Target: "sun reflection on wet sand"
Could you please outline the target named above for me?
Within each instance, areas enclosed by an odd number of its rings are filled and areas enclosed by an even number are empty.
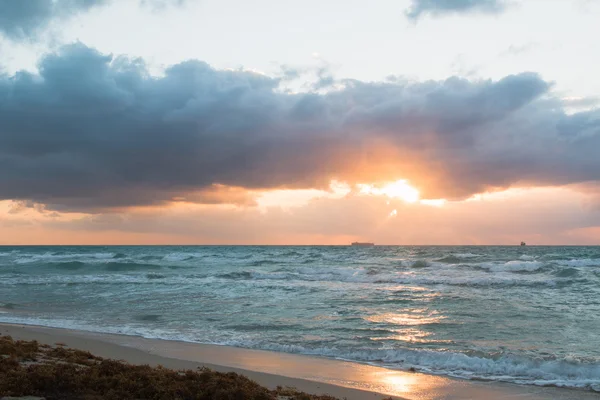
[[[386,376],[381,379],[382,384],[390,386],[388,392],[393,393],[409,393],[414,391],[414,387],[420,380],[414,375],[404,374],[400,375],[395,372],[391,372]]]
[[[181,360],[195,361],[220,370],[224,367],[234,368],[262,384],[269,386],[302,384],[316,392],[323,393],[327,392],[336,393],[337,388],[321,385],[328,384],[379,393],[353,393],[345,392],[337,397],[344,397],[347,393],[349,400],[381,399],[381,394],[396,396],[403,399],[418,400],[444,399],[448,400],[467,399],[487,399],[508,400],[518,398],[522,400],[563,399],[571,399],[572,391],[564,391],[554,388],[523,387],[516,385],[463,381],[414,372],[408,372],[331,359],[213,345],[140,338],[140,337],[89,333],[66,330],[61,330],[61,335],[70,335],[90,342],[111,343],[123,346],[123,351],[142,350],[135,357],[168,357],[159,361],[164,365]],[[591,399],[597,396],[586,392],[576,392],[579,399]],[[301,378],[308,381],[295,381],[285,377]],[[48,332],[49,328],[30,328]],[[276,374],[265,375],[259,373]]]

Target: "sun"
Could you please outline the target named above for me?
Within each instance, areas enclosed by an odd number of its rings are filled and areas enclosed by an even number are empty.
[[[414,203],[418,201],[420,196],[419,191],[415,188],[411,186],[404,180],[400,180],[389,184],[381,188],[383,194],[388,196],[388,197],[401,199],[406,202],[410,203]]]
[[[406,180],[399,180],[394,182],[379,186],[364,184],[357,185],[361,193],[375,195],[384,195],[390,198],[395,198],[400,199],[408,203],[415,203],[419,201],[420,195],[419,191],[415,188],[408,184]]]

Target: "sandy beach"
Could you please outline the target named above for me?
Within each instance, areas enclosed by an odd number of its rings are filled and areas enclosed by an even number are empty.
[[[107,334],[25,325],[0,324],[0,334],[23,340],[36,340],[43,344],[65,343],[68,347],[89,351],[98,356],[126,361],[132,364],[160,365],[175,369],[193,369],[203,366],[221,372],[238,372],[266,387],[289,386],[308,393],[329,395],[350,400],[369,399],[378,399],[388,396],[398,399],[432,400],[437,399],[522,399],[529,400],[552,399],[596,399],[600,397],[597,393],[549,387],[539,387],[458,380],[424,374],[391,370],[383,368],[336,360],[230,347],[150,339],[131,336]]]
[[[453,400],[600,400],[600,83],[599,74],[600,0],[388,0],[384,1],[96,0],[0,0],[0,243],[0,400],[38,396],[44,400]]]

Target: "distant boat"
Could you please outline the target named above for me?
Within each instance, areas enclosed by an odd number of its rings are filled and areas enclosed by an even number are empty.
[[[374,243],[366,242],[354,242],[350,244],[352,245],[350,246],[363,247],[371,247],[376,245]]]
[[[526,243],[522,241],[520,244],[520,246],[526,246]]]

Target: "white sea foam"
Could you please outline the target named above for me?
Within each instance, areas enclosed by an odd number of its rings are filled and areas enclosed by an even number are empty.
[[[184,284],[200,284],[210,279],[226,282],[237,281],[241,283],[256,281],[273,281],[280,285],[284,282],[332,282],[349,285],[372,284],[441,285],[478,286],[534,286],[538,285],[553,286],[559,277],[545,274],[519,275],[514,271],[535,271],[541,267],[534,264],[524,264],[503,264],[486,266],[491,272],[475,271],[462,271],[451,268],[438,269],[432,268],[420,268],[404,270],[388,270],[374,271],[367,268],[342,268],[322,269],[301,267],[301,268],[270,272],[266,271],[238,269],[231,272],[216,271],[212,273],[181,273],[165,268],[126,263],[124,268],[104,269],[104,273],[97,271],[89,272],[85,269],[75,271],[83,273],[63,273],[59,270],[50,274],[34,275],[27,274],[5,275],[1,284],[10,285],[89,284],[99,283],[106,284],[119,284],[126,283],[175,285]]]
[[[79,254],[80,253],[62,254],[53,254],[49,252],[41,254],[25,254],[13,260],[14,263],[19,264],[24,264],[44,262],[76,261],[91,262],[98,260],[102,261],[112,259],[115,255],[115,253],[109,252],[87,253]]]
[[[600,289],[600,252],[596,249],[554,249],[554,255],[537,248],[520,249],[474,248],[473,253],[464,253],[464,248],[377,249],[345,249],[213,248],[106,248],[63,248],[23,249],[0,257],[0,293],[15,307],[4,308],[0,320],[132,335],[171,340],[197,341],[332,357],[399,368],[414,367],[423,371],[476,379],[489,379],[531,384],[598,388],[597,348],[592,333],[600,329],[597,317],[597,300]],[[417,327],[433,341],[425,347],[417,341],[409,343],[397,337],[398,324],[382,321],[375,323],[365,322],[364,316],[413,312],[420,307],[439,312],[445,322]],[[158,321],[140,320],[137,315],[160,315]],[[566,307],[577,303],[577,315],[567,314]],[[441,351],[455,346],[469,353]],[[500,317],[507,327],[496,328]],[[281,324],[299,327],[284,331]],[[482,345],[481,337],[495,339]],[[304,339],[309,334],[324,340]],[[572,361],[561,357],[565,354],[573,354]],[[334,319],[317,319],[325,313]],[[259,328],[245,329],[246,322]],[[67,313],[65,304],[74,305]],[[455,344],[441,344],[443,339]]]
[[[571,267],[600,267],[600,259],[572,259],[570,260],[562,260],[556,261],[559,265]]]
[[[482,256],[480,254],[470,253],[452,253],[452,256],[459,258],[465,258],[465,259],[478,257]]]
[[[167,261],[176,262],[185,261],[190,259],[194,257],[194,256],[188,253],[182,252],[178,252],[180,253],[170,253],[164,256],[163,260]]]
[[[600,391],[600,360],[586,363],[575,360],[539,360],[517,356],[506,355],[499,358],[476,357],[457,352],[407,349],[345,349],[325,347],[311,348],[296,344],[278,344],[227,335],[229,339],[203,336],[199,342],[198,335],[142,326],[103,326],[71,320],[55,320],[44,318],[33,318],[2,315],[0,317],[0,322],[19,323],[106,333],[113,333],[146,337],[147,338],[216,344],[300,354],[322,356],[357,362],[376,364],[392,368],[406,369],[411,367],[427,373],[442,374],[465,379],[479,379],[545,386],[555,386],[571,388],[579,388]]]
[[[495,264],[491,266],[490,270],[495,271],[520,272],[530,272],[537,271],[545,265],[543,263],[535,261],[521,261],[513,260],[515,261],[510,261],[503,264]]]
[[[341,270],[297,273],[293,272],[264,272],[248,271],[222,275],[220,279],[262,280],[283,281],[305,281],[338,282],[350,284],[381,284],[434,285],[483,286],[530,286],[541,285],[552,286],[556,284],[556,277],[538,276],[519,276],[513,271],[531,271],[540,267],[532,266],[507,266],[500,265],[495,273],[469,273],[459,274],[456,270],[444,271],[432,270],[430,274],[418,274],[413,271],[395,271],[376,274],[369,274],[366,270],[356,271]]]
[[[469,356],[465,354],[446,351],[400,349],[378,350],[369,349],[351,350],[341,350],[337,348],[307,348],[301,345],[293,344],[267,344],[260,342],[253,342],[249,343],[238,340],[233,340],[222,344],[242,347],[246,347],[283,352],[323,356],[357,362],[372,363],[392,368],[406,369],[411,367],[427,373],[443,374],[466,379],[480,379],[546,386],[556,386],[574,388],[582,388],[600,391],[600,361],[593,363],[570,362],[566,360],[537,360],[511,356],[504,356],[497,359]]]
[[[150,273],[143,273],[141,274],[120,274],[86,275],[59,275],[37,276],[20,275],[8,277],[3,279],[1,284],[6,285],[72,285],[111,284],[115,285],[124,284],[145,284],[154,285],[163,284],[167,285],[202,284],[210,281],[214,281],[215,277],[198,275],[192,277],[183,275],[165,275]]]

